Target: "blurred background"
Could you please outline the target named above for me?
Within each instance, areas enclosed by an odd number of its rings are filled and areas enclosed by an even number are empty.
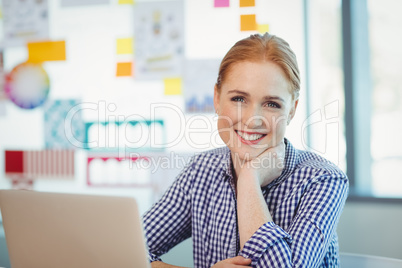
[[[338,227],[341,251],[402,259],[402,235],[399,229],[402,223],[402,176],[399,168],[402,164],[402,74],[402,39],[398,34],[402,21],[402,2],[398,0],[205,0],[147,1],[129,0],[0,0],[0,189],[30,189],[42,191],[132,196],[138,199],[142,214],[160,197],[191,156],[195,153],[224,145],[217,134],[212,97],[220,60],[235,42],[251,34],[268,32],[286,39],[297,55],[302,81],[298,111],[287,131],[287,137],[297,148],[313,151],[329,159],[342,168],[350,178],[350,194]],[[192,258],[187,246],[180,245],[166,257],[179,265],[188,265]],[[0,266],[9,267],[4,233],[0,227]],[[184,259],[177,261],[184,251],[189,252]]]

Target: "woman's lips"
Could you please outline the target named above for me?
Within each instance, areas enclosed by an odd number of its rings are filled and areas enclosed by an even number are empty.
[[[249,145],[251,145],[259,143],[267,134],[265,134],[257,132],[247,132],[236,130],[235,131],[236,133],[242,143]]]

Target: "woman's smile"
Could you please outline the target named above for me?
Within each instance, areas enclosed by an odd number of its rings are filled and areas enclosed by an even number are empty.
[[[248,145],[257,144],[265,137],[267,136],[267,134],[263,134],[256,132],[248,132],[237,130],[235,130],[235,131],[241,142]]]

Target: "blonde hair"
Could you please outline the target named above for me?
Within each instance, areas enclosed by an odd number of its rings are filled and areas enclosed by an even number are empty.
[[[250,36],[237,42],[227,53],[223,59],[220,65],[218,78],[216,84],[219,93],[220,92],[221,86],[230,70],[233,64],[244,61],[259,62],[269,61],[277,64],[284,72],[289,82],[291,92],[294,100],[298,99],[300,88],[300,76],[295,53],[291,49],[289,45],[286,41],[279,37],[265,33],[264,35],[256,34]]]

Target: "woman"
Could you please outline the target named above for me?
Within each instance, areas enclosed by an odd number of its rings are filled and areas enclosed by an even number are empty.
[[[263,36],[256,34],[239,41],[228,52],[221,63],[214,94],[214,104],[218,117],[218,128],[220,136],[227,146],[195,155],[162,198],[143,216],[152,267],[170,267],[158,257],[188,237],[193,236],[194,267],[334,267],[339,266],[338,245],[336,227],[347,196],[348,182],[346,175],[332,163],[313,153],[295,149],[285,137],[285,129],[294,116],[297,107],[300,85],[299,71],[294,53],[283,39],[267,33]]]

